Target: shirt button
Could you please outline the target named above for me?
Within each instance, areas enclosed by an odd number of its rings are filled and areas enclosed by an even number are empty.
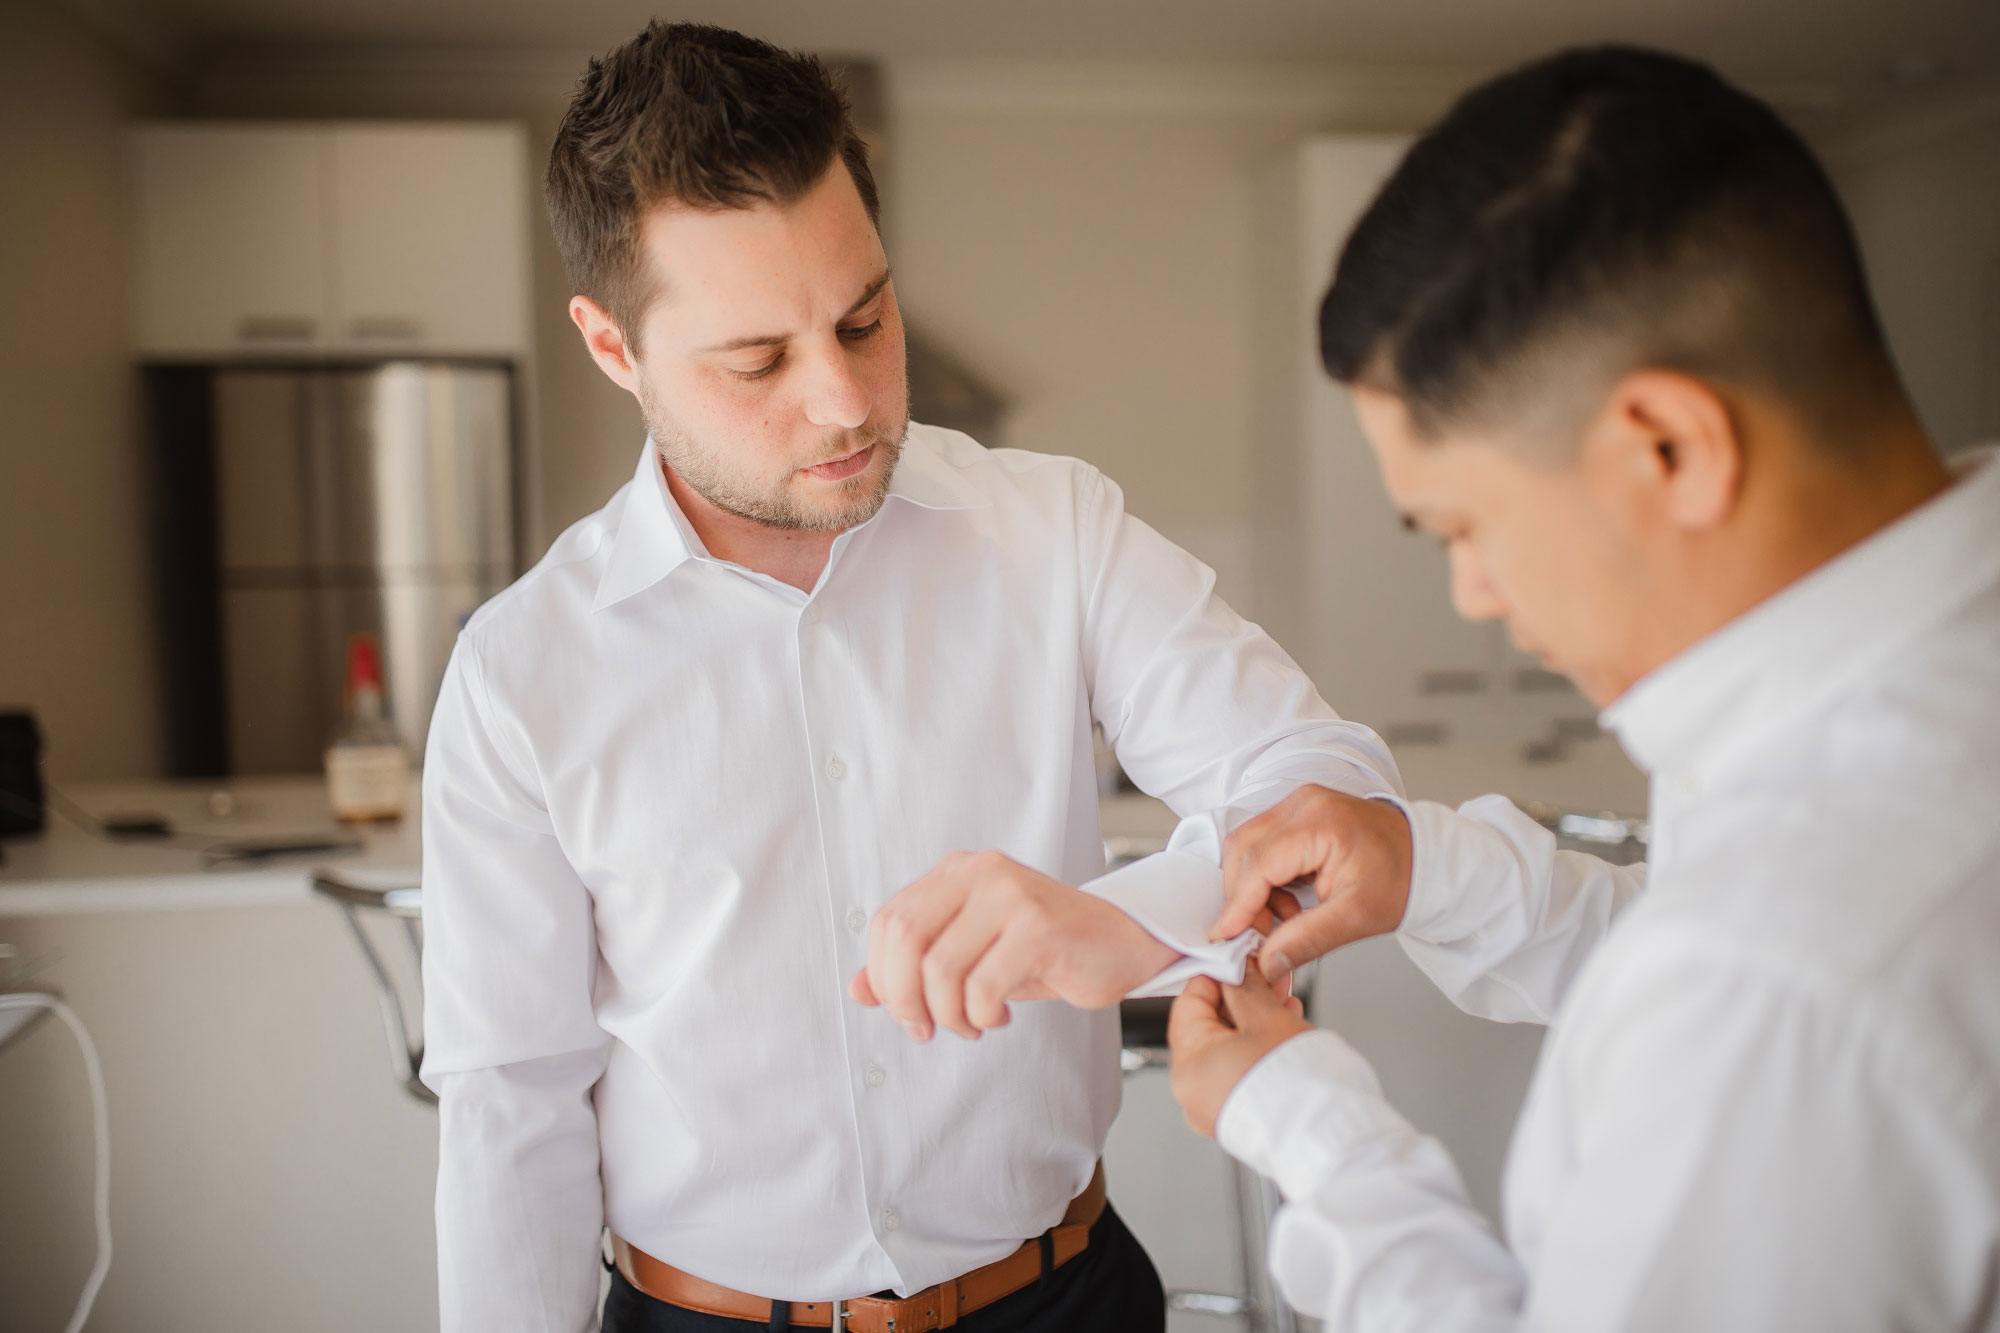
[[[845,919],[845,924],[850,931],[857,934],[862,932],[866,929],[868,922],[868,915],[859,908],[849,910]]]
[[[886,1072],[879,1067],[871,1065],[866,1068],[864,1077],[867,1085],[872,1088],[880,1088],[886,1081]]]
[[[808,605],[802,611],[801,618],[802,624],[811,625],[818,623],[821,616],[816,605]]]
[[[882,1218],[882,1224],[885,1230],[894,1231],[900,1228],[900,1216],[896,1209],[891,1208],[884,1211]]]
[[[826,763],[824,772],[830,780],[837,781],[841,780],[846,776],[847,770],[843,762],[836,758],[831,758]]]

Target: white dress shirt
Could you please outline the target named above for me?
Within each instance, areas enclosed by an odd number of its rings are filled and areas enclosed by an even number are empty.
[[[812,593],[708,556],[666,490],[652,448],[607,507],[566,532],[534,570],[474,616],[461,637],[435,714],[425,770],[426,1080],[442,1097],[438,1225],[445,1330],[579,1330],[594,1322],[601,1225],[678,1268],[762,1297],[817,1301],[923,1288],[995,1260],[1053,1223],[1088,1181],[1120,1099],[1116,1013],[1020,1003],[1010,1025],[971,1043],[945,1033],[923,1046],[847,995],[873,910],[953,850],[993,848],[1113,901],[1186,956],[1148,987],[1169,990],[1197,970],[1237,979],[1251,942],[1205,943],[1221,904],[1219,845],[1225,830],[1307,781],[1362,792],[1400,783],[1374,733],[1338,719],[1279,648],[1213,597],[1213,573],[1124,512],[1118,488],[1078,461],[980,447],[962,435],[915,425],[881,512],[839,538]],[[1092,750],[1095,723],[1134,780],[1185,816],[1169,851],[1105,877]]]
[[[1580,1333],[2000,1329],[2000,465],[1985,453],[1950,490],[1647,675],[1604,718],[1653,779],[1651,865],[1628,871],[1554,848],[1551,836],[1497,797],[1452,810],[1414,802],[1417,868],[1402,940],[1413,959],[1471,1013],[1553,1025],[1514,1137],[1505,1183],[1508,1248],[1470,1208],[1450,1158],[1385,1104],[1368,1065],[1330,1031],[1299,1036],[1261,1060],[1224,1105],[1218,1135],[1229,1150],[1278,1179],[1289,1201],[1274,1226],[1273,1271],[1292,1301],[1344,1331],[1545,1329]]]

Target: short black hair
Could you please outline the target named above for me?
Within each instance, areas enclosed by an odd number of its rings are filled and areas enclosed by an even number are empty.
[[[544,181],[548,213],[574,289],[605,308],[636,347],[640,318],[654,294],[638,238],[642,216],[664,202],[712,211],[794,201],[814,186],[838,159],[845,164],[870,219],[879,225],[879,199],[866,145],[854,122],[846,92],[819,60],[719,26],[653,21],[634,38],[602,58],[591,60],[555,136]]]
[[[1830,432],[1853,429],[1855,405],[1896,381],[1851,226],[1828,176],[1800,137],[1768,106],[1695,61],[1639,48],[1607,46],[1567,50],[1499,77],[1469,92],[1411,149],[1351,233],[1319,312],[1324,367],[1336,380],[1379,388],[1402,398],[1420,435],[1488,419],[1553,386],[1547,371],[1583,361],[1614,376],[1649,365],[1774,391]]]

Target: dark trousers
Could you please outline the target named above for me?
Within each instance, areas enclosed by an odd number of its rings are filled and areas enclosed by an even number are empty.
[[[967,1315],[956,1327],[964,1333],[1164,1333],[1165,1303],[1161,1282],[1145,1251],[1109,1206],[1093,1228],[1085,1251],[1028,1287]],[[742,1333],[774,1327],[769,1322],[735,1320],[687,1310],[647,1297],[614,1271],[603,1314],[602,1333]]]

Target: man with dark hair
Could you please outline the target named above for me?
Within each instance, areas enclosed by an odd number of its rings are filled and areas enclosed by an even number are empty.
[[[1479,87],[1413,147],[1348,240],[1320,320],[1326,369],[1347,385],[1393,500],[1450,549],[1454,601],[1468,618],[1506,617],[1516,643],[1575,677],[1652,780],[1651,868],[1621,869],[1573,852],[1496,796],[1459,808],[1304,789],[1229,837],[1225,934],[1300,875],[1316,880],[1319,903],[1274,931],[1242,988],[1193,980],[1172,1015],[1176,1089],[1191,1122],[1283,1185],[1272,1266],[1292,1300],[1343,1330],[2000,1330],[2000,748],[2000,465],[1984,450],[1947,467],[1926,437],[1890,363],[1845,214],[1811,153],[1771,110],[1693,62],[1636,50],[1570,51]],[[1343,943],[1386,931],[1470,1013],[1552,1025],[1514,1140],[1505,1183],[1509,1249],[1471,1209],[1449,1158],[1388,1107],[1367,1064],[1338,1038],[1288,1014],[1266,981]]]
[[[426,1080],[441,1096],[438,1244],[445,1330],[583,1330],[596,1319],[603,1229],[616,1261],[603,1323],[618,1331],[804,1327],[1159,1333],[1165,1317],[1158,1277],[1106,1201],[1098,1158],[1119,1099],[1117,1000],[1138,988],[1166,994],[1199,970],[1235,981],[1255,939],[1207,940],[1222,901],[1221,837],[1306,781],[1366,795],[1400,788],[1392,762],[1372,732],[1336,718],[1282,651],[1213,596],[1213,574],[1124,512],[1119,490],[1091,467],[909,423],[903,332],[866,155],[840,92],[817,62],[717,28],[655,24],[586,74],[549,156],[548,207],[577,291],[569,310],[595,363],[639,402],[649,434],[632,481],[466,625],[442,690],[425,761]],[[1170,851],[1104,876],[1091,736],[1096,728],[1132,777],[1186,817]]]

